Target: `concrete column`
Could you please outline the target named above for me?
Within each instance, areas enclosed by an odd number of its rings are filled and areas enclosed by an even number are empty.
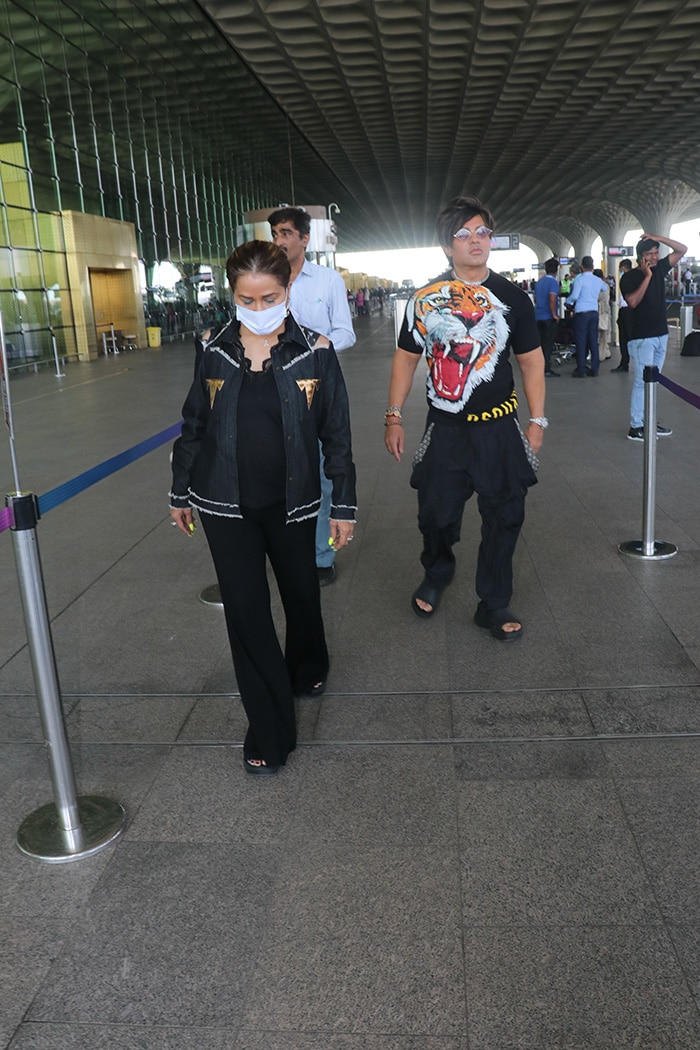
[[[538,262],[543,264],[548,259],[552,257],[552,251],[545,242],[530,234],[521,234],[521,242],[533,250],[537,254]]]
[[[692,218],[692,214],[700,212],[700,192],[681,180],[660,178],[635,181],[619,189],[619,197],[625,204],[629,201],[640,221],[642,228],[646,231],[667,235],[671,225],[686,218]]]
[[[571,241],[559,231],[548,227],[534,226],[527,229],[527,235],[546,245],[549,250],[547,258],[553,256],[560,258],[569,256],[571,249]]]
[[[581,211],[581,218],[593,227],[600,235],[604,246],[617,245],[623,244],[625,236],[629,230],[639,228],[641,221],[635,214],[615,202],[607,200],[593,202]]]

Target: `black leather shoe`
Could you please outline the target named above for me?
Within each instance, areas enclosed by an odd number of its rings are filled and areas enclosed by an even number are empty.
[[[611,369],[612,374],[613,373],[627,373],[629,368],[622,365],[620,365],[616,367]]]
[[[327,586],[335,582],[336,578],[336,568],[334,563],[329,566],[317,566],[318,579],[321,587]]]

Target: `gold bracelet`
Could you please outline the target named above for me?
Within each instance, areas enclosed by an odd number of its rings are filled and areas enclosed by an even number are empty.
[[[396,422],[391,422],[387,420],[384,424],[385,427],[393,426],[398,425],[402,426],[402,422],[399,420],[394,421]]]

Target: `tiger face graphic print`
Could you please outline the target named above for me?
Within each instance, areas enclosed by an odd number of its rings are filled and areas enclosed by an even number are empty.
[[[415,341],[426,352],[429,369],[427,384],[429,401],[436,407],[446,412],[457,413],[462,411],[476,387],[492,378],[500,355],[504,353],[508,342],[509,331],[505,316],[509,308],[484,286],[466,284],[458,280],[442,280],[425,287],[407,304],[407,322]]]

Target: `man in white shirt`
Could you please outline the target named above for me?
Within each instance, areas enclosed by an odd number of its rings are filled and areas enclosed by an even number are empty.
[[[581,273],[575,278],[569,295],[566,300],[566,306],[575,306],[574,321],[574,333],[576,349],[577,367],[572,374],[575,378],[582,378],[587,375],[597,377],[599,370],[598,318],[598,297],[601,291],[609,294],[607,283],[593,273],[593,260],[591,256],[583,256],[581,262]],[[585,366],[588,351],[591,357],[590,367]]]
[[[271,213],[268,217],[272,232],[272,241],[286,252],[291,268],[290,309],[300,326],[329,338],[337,353],[351,346],[356,340],[349,308],[345,284],[339,273],[332,268],[319,266],[306,260],[305,252],[310,236],[310,217],[301,207],[283,207]],[[321,459],[321,479],[322,501],[317,521],[316,540],[316,560],[320,585],[324,586],[334,582],[336,573],[334,561],[336,551],[329,545],[332,484],[325,474]]]

